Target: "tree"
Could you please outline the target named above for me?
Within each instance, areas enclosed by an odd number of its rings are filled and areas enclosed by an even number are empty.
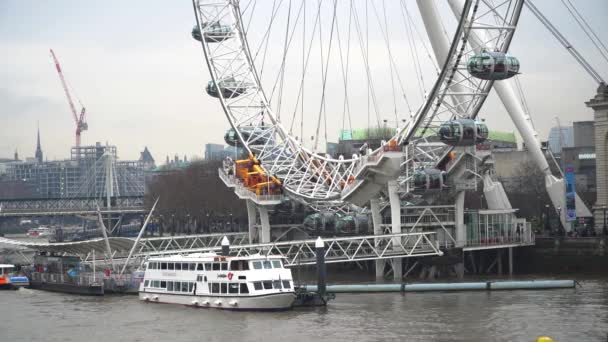
[[[159,202],[156,209],[156,216],[159,220],[160,229],[171,234],[182,233],[193,234],[193,227],[200,233],[210,233],[212,226],[225,226],[227,221],[231,221],[231,226],[236,222],[246,222],[246,211],[244,203],[220,180],[217,173],[222,161],[200,161],[192,164],[184,169],[166,171],[155,176],[148,186],[148,191],[146,195],[146,205],[149,209],[158,197]]]

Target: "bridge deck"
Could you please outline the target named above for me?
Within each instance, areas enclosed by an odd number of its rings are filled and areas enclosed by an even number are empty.
[[[360,261],[423,256],[439,256],[443,255],[434,240],[435,232],[426,232],[424,233],[408,233],[332,238],[324,240],[326,248],[325,259],[327,263],[355,262]],[[315,263],[315,239],[256,244],[236,245],[230,245],[231,255],[241,256],[254,254],[271,255],[280,255],[285,258],[287,266],[310,265]],[[218,246],[210,248],[196,248],[190,249],[144,252],[145,256],[155,256],[218,251],[222,248]]]

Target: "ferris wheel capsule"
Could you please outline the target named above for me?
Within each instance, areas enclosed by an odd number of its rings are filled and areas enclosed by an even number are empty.
[[[471,119],[459,119],[445,122],[440,126],[438,134],[439,139],[444,143],[451,146],[471,146],[484,141],[488,138],[489,132],[486,123],[476,121]]]
[[[204,30],[204,37],[205,41],[210,43],[219,42],[226,40],[234,36],[234,31],[230,25],[223,25],[218,21],[214,21],[216,22],[204,23],[201,25]],[[202,41],[203,36],[202,36],[198,26],[195,25],[193,28],[191,33],[193,38],[198,41]]]
[[[519,73],[520,65],[518,59],[502,52],[490,52],[484,51],[473,56],[468,60],[467,67],[468,72],[474,77],[485,80],[504,80],[513,77]]]
[[[220,86],[216,86],[216,83],[212,80],[208,82],[206,89],[207,92],[210,96],[218,98],[220,97],[220,90],[223,98],[232,98],[237,97],[243,94],[247,91],[247,87],[245,83],[241,82],[237,82],[233,77],[229,77],[219,81],[218,84]]]
[[[428,168],[416,171],[413,176],[414,190],[416,192],[439,191],[443,189],[446,185],[447,181],[446,172],[433,168]]]
[[[251,144],[262,145],[266,144],[269,139],[263,137],[263,131],[269,128],[268,126],[261,126],[257,127],[249,126],[239,126],[239,131],[243,137],[243,139]],[[227,130],[224,136],[224,139],[227,145],[235,147],[243,147],[243,143],[241,142],[235,129],[231,127],[231,128]],[[252,135],[256,137],[255,141],[251,141]]]

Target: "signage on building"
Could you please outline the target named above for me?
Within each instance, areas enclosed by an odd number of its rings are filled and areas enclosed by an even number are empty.
[[[576,217],[575,198],[576,198],[575,183],[574,169],[572,165],[565,165],[565,188],[566,210],[566,221],[575,221]]]

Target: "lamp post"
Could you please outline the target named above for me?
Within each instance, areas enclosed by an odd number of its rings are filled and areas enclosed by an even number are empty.
[[[558,235],[562,236],[563,232],[562,230],[565,228],[562,227],[561,220],[561,212],[562,208],[559,206],[557,207],[558,219]]]
[[[603,211],[603,227],[602,234],[605,236],[607,236],[608,234],[607,219],[606,214],[607,210],[607,206],[605,205],[602,207]]]
[[[549,220],[549,205],[547,204],[545,204],[545,231],[549,231],[551,230]]]

